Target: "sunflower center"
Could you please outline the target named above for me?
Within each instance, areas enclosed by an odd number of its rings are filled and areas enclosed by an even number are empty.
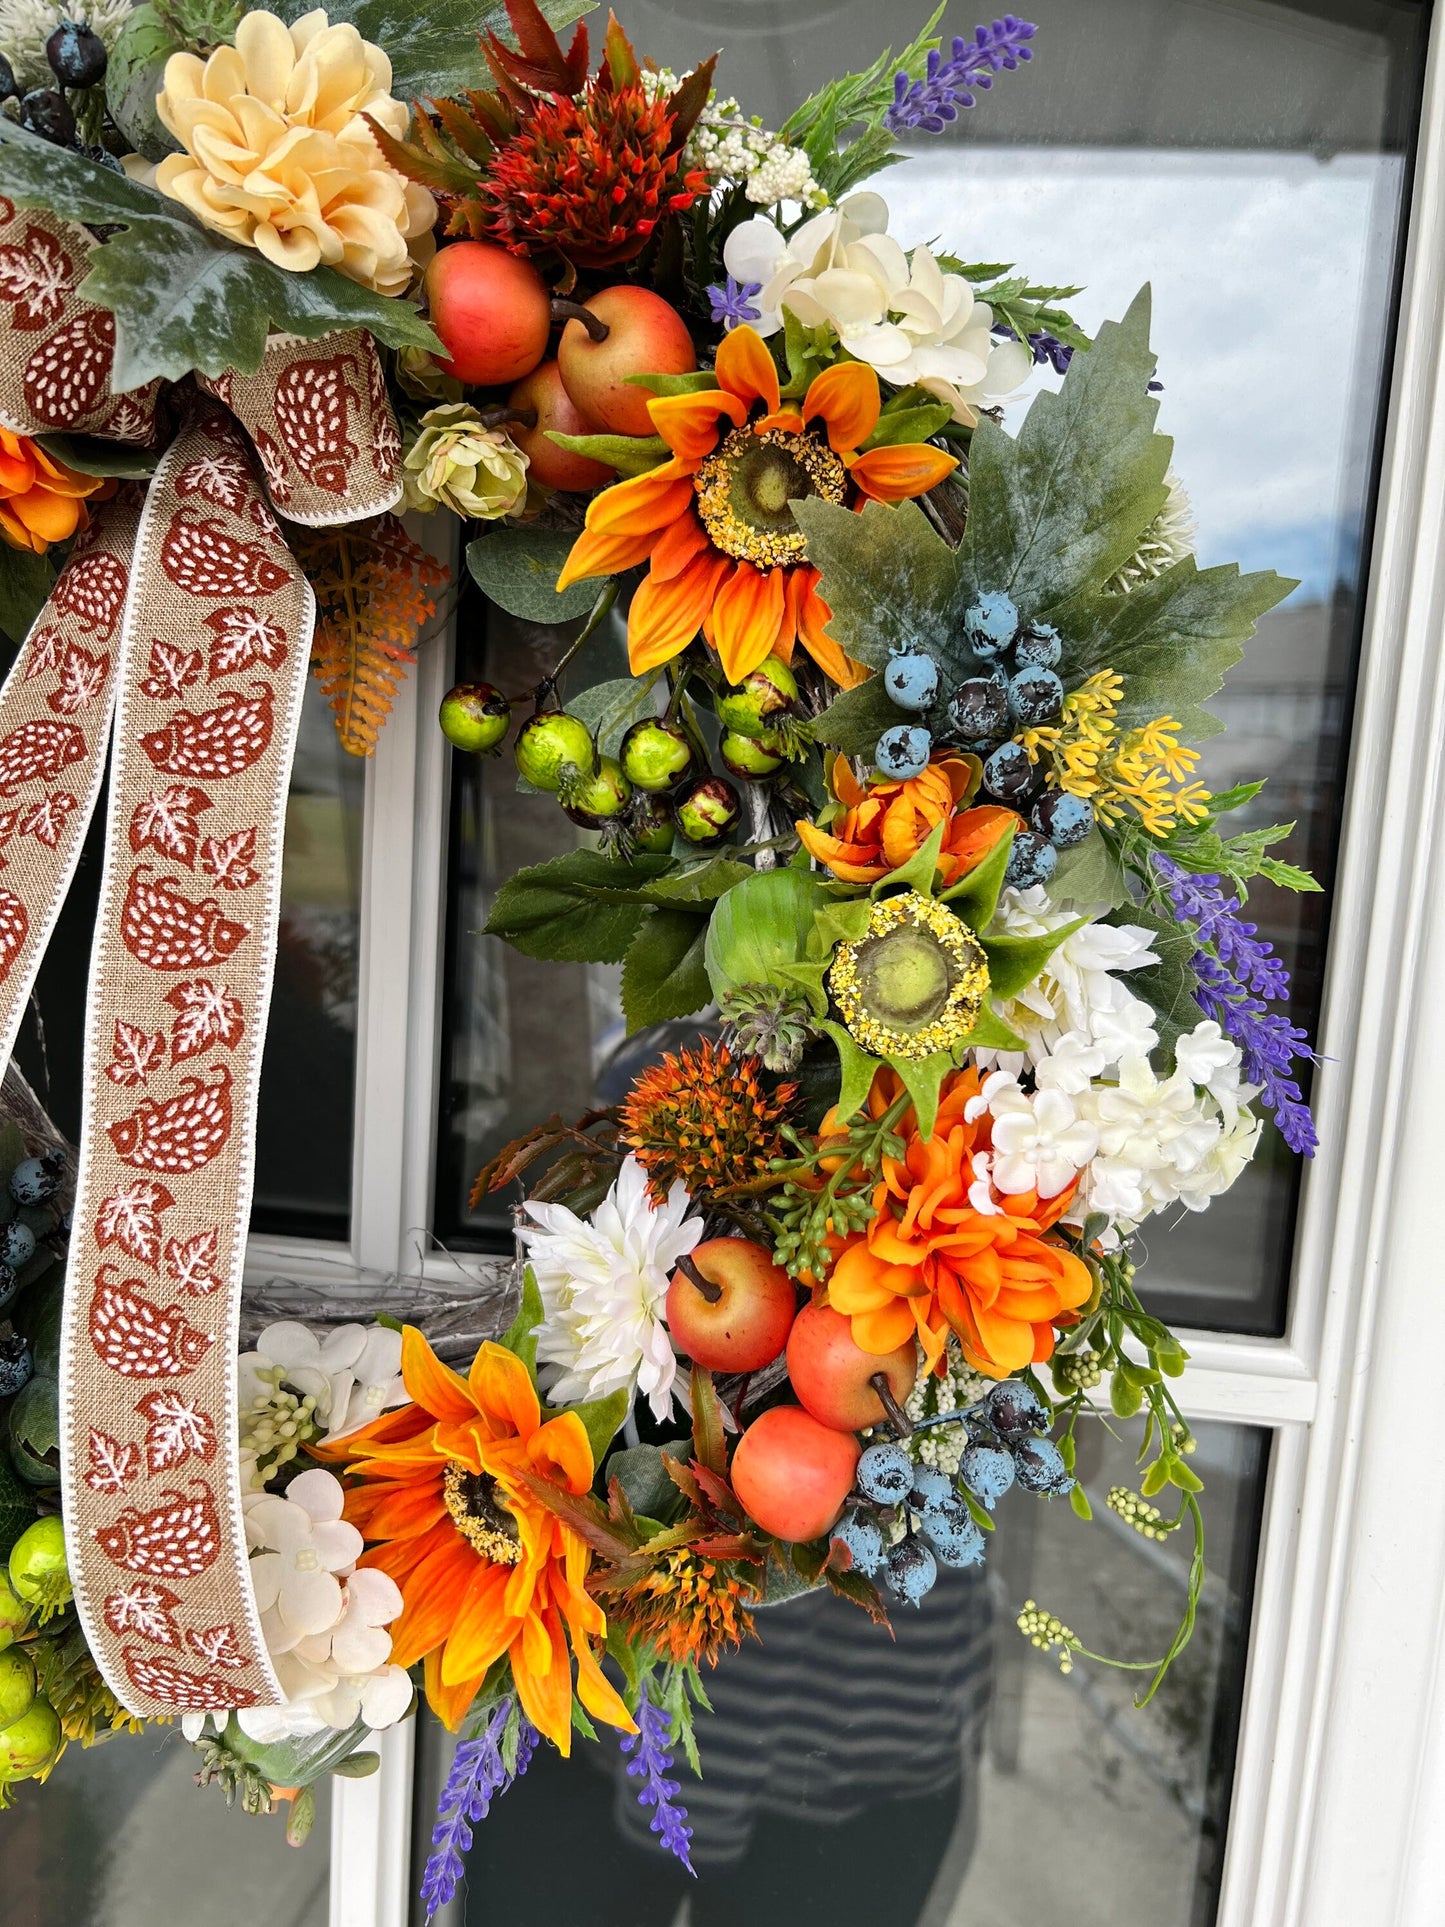
[[[934,1021],[944,1008],[956,974],[948,955],[929,933],[905,924],[860,946],[857,963],[859,993],[874,1015],[900,1029],[916,1029]]]
[[[443,1495],[447,1510],[458,1531],[479,1555],[499,1565],[515,1565],[521,1561],[522,1551],[515,1519],[499,1493],[495,1479],[486,1472],[477,1473],[456,1461],[447,1463],[443,1478]]]
[[[972,930],[941,904],[910,890],[873,905],[867,934],[857,942],[840,944],[829,972],[829,985],[850,1033],[863,1048],[879,1056],[913,1061],[953,1047],[973,1029],[988,986],[987,959]]]
[[[700,516],[714,546],[726,555],[765,568],[795,564],[804,558],[805,540],[788,504],[810,495],[841,503],[847,495],[847,467],[819,435],[774,428],[759,433],[747,425],[733,430],[699,468],[694,483]]]

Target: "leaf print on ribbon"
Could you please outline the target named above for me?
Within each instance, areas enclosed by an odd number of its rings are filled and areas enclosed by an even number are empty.
[[[145,1084],[150,1074],[166,1065],[167,1043],[164,1031],[150,1034],[142,1027],[117,1019],[114,1026],[113,1041],[113,1062],[106,1067],[106,1076],[113,1083],[129,1088]]]
[[[55,235],[44,227],[29,226],[19,244],[0,247],[0,298],[14,309],[10,319],[15,333],[34,332],[61,318],[67,299],[80,280],[73,260]]]
[[[186,466],[175,478],[175,490],[179,497],[200,496],[218,506],[239,513],[244,506],[252,481],[250,469],[243,456],[234,447],[200,457]]]
[[[13,813],[18,817],[15,834],[31,836],[53,850],[57,846],[68,818],[78,806],[77,799],[69,793],[57,791],[48,794],[26,811]],[[0,846],[5,840],[5,820],[12,812],[0,813]]]
[[[168,1470],[192,1457],[208,1462],[216,1455],[217,1443],[214,1423],[210,1416],[178,1393],[155,1391],[138,1400],[136,1411],[147,1423],[145,1450],[147,1467],[152,1475]]]
[[[174,1197],[164,1185],[152,1179],[137,1179],[101,1202],[94,1228],[97,1245],[102,1249],[115,1245],[140,1262],[155,1267],[160,1259],[162,1235],[161,1214],[175,1203]]]
[[[162,1646],[178,1646],[180,1635],[173,1617],[173,1610],[180,1602],[179,1596],[169,1588],[154,1582],[137,1580],[106,1597],[103,1612],[106,1624],[118,1635],[132,1630]]]
[[[47,672],[58,670],[70,643],[61,629],[48,625],[35,631],[28,644],[23,680],[31,680]]]
[[[213,1227],[187,1240],[169,1239],[165,1248],[165,1268],[170,1279],[181,1289],[194,1296],[203,1296],[221,1288],[224,1281],[216,1272],[219,1242],[219,1227]]]
[[[189,1496],[173,1490],[162,1493],[162,1505],[146,1513],[128,1507],[111,1526],[98,1528],[94,1537],[116,1565],[157,1578],[185,1578],[197,1576],[215,1562],[221,1546],[220,1525],[211,1489],[204,1482],[194,1481]]]
[[[274,669],[284,661],[288,652],[286,634],[276,623],[249,608],[229,608],[213,612],[203,620],[216,637],[211,647],[207,674],[210,682],[257,664]]]
[[[245,1029],[243,1006],[229,988],[206,979],[197,979],[176,986],[164,999],[181,1013],[173,1023],[171,1040],[172,1062],[180,1062],[200,1054],[217,1042],[234,1049]]]
[[[214,806],[205,791],[190,785],[174,784],[162,790],[153,790],[134,811],[129,833],[130,847],[135,854],[148,847],[188,868],[193,868],[199,839],[197,816]]]
[[[200,847],[199,860],[201,870],[215,879],[222,888],[232,890],[249,888],[259,880],[261,875],[254,862],[258,828],[252,827],[234,833],[225,839],[205,838]]]
[[[251,1663],[249,1658],[240,1648],[234,1626],[226,1622],[200,1631],[188,1630],[185,1637],[187,1648],[205,1663],[226,1668],[241,1668]]]
[[[138,1474],[140,1459],[139,1448],[133,1443],[121,1443],[99,1429],[92,1427],[89,1434],[88,1448],[89,1468],[85,1474],[85,1483],[96,1492],[112,1494],[120,1492]]]
[[[103,690],[110,671],[111,659],[109,653],[93,655],[78,644],[72,643],[62,658],[58,688],[47,697],[48,705],[59,714],[70,715],[79,713],[90,707]]]
[[[175,700],[200,677],[203,659],[200,650],[186,650],[177,645],[154,638],[151,643],[148,673],[139,686],[143,694],[158,702]]]

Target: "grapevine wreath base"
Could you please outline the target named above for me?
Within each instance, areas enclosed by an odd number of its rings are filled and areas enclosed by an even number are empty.
[[[0,700],[0,1046],[8,1057],[103,787],[105,860],[87,1000],[82,1140],[65,1147],[12,1065],[0,1099],[0,1554],[0,1793],[110,1733],[177,1718],[201,1778],[306,1836],[320,1778],[372,1770],[375,1736],[426,1702],[458,1739],[422,1888],[429,1916],[456,1892],[473,1827],[541,1745],[617,1744],[657,1843],[691,1869],[691,1831],[672,1771],[719,1657],[768,1632],[758,1610],[824,1587],[880,1624],[924,1606],[941,1570],[982,1566],[1007,1491],[1092,1519],[1075,1444],[1100,1407],[1142,1425],[1139,1485],[1104,1502],[1146,1538],[1193,1537],[1186,1613],[1167,1652],[1107,1660],[1032,1601],[1018,1627],[1061,1664],[1122,1664],[1151,1696],[1191,1633],[1204,1567],[1193,1440],[1173,1390],[1187,1359],[1135,1271],[1140,1227],[1221,1195],[1274,1133],[1292,1154],[1315,1150],[1285,966],[1244,908],[1252,886],[1310,890],[1250,783],[1211,792],[1198,749],[1222,727],[1206,706],[1288,581],[1195,563],[1189,507],[1161,433],[1148,290],[1090,339],[1056,287],[894,236],[879,180],[1032,60],[1035,28],[1011,14],[944,42],[933,31],[822,88],[771,131],[718,91],[712,58],[677,76],[639,58],[619,23],[556,37],[575,0],[516,0],[468,25],[433,7],[386,50],[318,9],[293,20],[206,0],[104,6],[37,37],[0,9],[0,624],[14,651]],[[614,1101],[524,1133],[476,1178],[516,1211],[516,1259],[459,1263],[457,1284],[242,1285],[292,752],[308,665],[352,754],[370,755],[416,644],[440,626],[455,535],[478,587],[551,644],[536,687],[456,686],[438,720],[458,755],[511,754],[522,788],[557,798],[577,846],[504,882],[486,927],[528,957],[620,966],[633,1070]],[[625,635],[629,673],[599,682],[590,649]]]

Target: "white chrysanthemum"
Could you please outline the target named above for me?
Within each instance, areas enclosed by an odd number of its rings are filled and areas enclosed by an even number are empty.
[[[690,1202],[685,1186],[675,1181],[662,1207],[652,1205],[643,1167],[631,1154],[590,1224],[562,1205],[530,1202],[525,1206],[535,1225],[520,1229],[547,1316],[539,1331],[538,1362],[562,1368],[550,1391],[554,1402],[571,1403],[605,1396],[625,1386],[646,1397],[656,1419],[665,1420],[671,1408],[677,1363],[665,1323],[665,1300],[671,1271],[702,1237],[702,1220],[686,1218]]]
[[[94,31],[109,52],[132,8],[131,0],[94,0],[73,8],[60,0],[0,0],[0,51],[9,60],[21,91],[56,84],[45,55],[45,42],[63,20],[71,20]]]
[[[994,340],[992,311],[962,276],[942,271],[928,247],[918,245],[909,254],[887,231],[888,207],[880,196],[866,190],[815,216],[789,238],[761,214],[736,227],[724,245],[724,265],[739,282],[760,284],[758,331],[766,336],[781,328],[784,308],[807,328],[831,327],[849,355],[872,366],[881,378],[899,388],[916,385],[951,405],[955,420],[973,425],[982,406],[1013,393],[1033,370],[1032,350],[1016,340]]]

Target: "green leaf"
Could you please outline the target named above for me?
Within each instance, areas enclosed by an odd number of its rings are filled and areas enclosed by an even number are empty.
[[[157,379],[178,380],[194,369],[214,377],[230,369],[252,374],[260,366],[268,336],[274,331],[314,339],[338,329],[364,327],[385,344],[443,351],[438,337],[407,302],[374,293],[327,267],[297,274],[275,267],[255,250],[235,247],[194,222],[178,202],[0,120],[0,194],[19,206],[46,208],[74,222],[120,229],[90,251],[90,271],[78,289],[81,296],[113,312],[117,336],[111,384],[120,393]]]
[[[557,594],[556,582],[577,535],[553,530],[498,527],[467,544],[466,558],[469,571],[486,596],[509,614],[536,623],[556,624],[583,617],[591,611],[607,578],[589,576]]]
[[[1182,1032],[1193,1030],[1203,1015],[1195,999],[1197,981],[1190,964],[1195,950],[1192,935],[1173,921],[1135,904],[1126,909],[1110,913],[1105,922],[1139,925],[1150,930],[1159,964],[1129,973],[1129,990],[1152,1005],[1168,1070],[1173,1068],[1175,1042]]]
[[[1096,830],[1082,844],[1061,853],[1054,874],[1049,883],[1049,895],[1052,902],[1092,908],[1101,904],[1113,908],[1130,906],[1132,901],[1125,872],[1109,842]]]
[[[694,1456],[700,1465],[720,1478],[726,1477],[727,1453],[722,1405],[710,1370],[694,1362],[691,1368],[690,1384],[693,1418],[693,1438]]]
[[[561,448],[611,467],[623,478],[629,478],[649,472],[670,458],[671,451],[660,436],[638,437],[609,433],[574,435],[548,429],[548,438]]]
[[[1141,1480],[1139,1489],[1142,1497],[1151,1499],[1158,1495],[1170,1481],[1173,1460],[1167,1455],[1162,1455],[1148,1469]]]
[[[830,901],[819,908],[814,917],[810,953],[818,957],[828,957],[839,942],[858,943],[867,935],[871,916],[870,901],[864,897]]]
[[[961,1065],[969,1051],[986,1049],[993,1050],[1001,1049],[1016,1050],[1025,1048],[1024,1041],[1009,1027],[987,1001],[970,1032],[958,1041],[954,1048],[955,1059]]]
[[[708,929],[706,943],[706,970],[716,997],[739,985],[771,982],[777,965],[802,963],[810,957],[809,943],[816,914],[825,901],[821,885],[811,874],[787,866],[772,871],[756,872],[738,883],[717,902]]]
[[[329,0],[328,19],[354,23],[363,37],[384,48],[392,63],[392,92],[401,98],[461,95],[467,89],[487,90],[495,84],[477,37],[490,28],[515,46],[504,7],[496,4],[480,11],[466,0],[430,0],[421,12],[407,0]],[[546,21],[559,32],[591,10],[596,0],[538,0]],[[292,0],[282,11],[289,21],[309,11],[309,0]]]
[[[861,446],[865,452],[876,447],[925,442],[938,433],[952,418],[953,411],[949,404],[931,403],[884,410],[873,433]]]
[[[37,1510],[31,1490],[21,1481],[4,1452],[0,1450],[0,1560],[6,1559],[17,1540],[36,1521]]]
[[[1278,886],[1300,893],[1317,893],[1322,891],[1322,885],[1306,870],[1278,859],[1261,858],[1257,866],[1257,875]]]
[[[591,729],[601,753],[616,757],[625,731],[642,715],[653,713],[652,691],[660,671],[644,678],[624,677],[593,685],[569,697],[566,705],[568,712],[581,718]]]
[[[937,1112],[942,1081],[954,1068],[953,1052],[941,1051],[921,1060],[896,1059],[892,1062],[914,1103],[919,1137],[925,1141],[931,1138]]]
[[[631,865],[593,850],[575,850],[541,865],[520,870],[501,887],[485,928],[486,934],[498,936],[525,955],[547,960],[599,962],[619,962],[626,956],[647,907],[639,892],[667,859],[641,859]]]
[[[868,501],[860,513],[813,496],[790,505],[807,541],[808,559],[823,572],[820,590],[832,612],[827,631],[854,659],[882,671],[893,648],[922,646],[939,661],[946,683],[968,673],[977,660],[959,637],[963,605],[956,556],[914,501],[891,505]]]
[[[623,1424],[631,1407],[632,1393],[628,1387],[622,1387],[606,1397],[563,1408],[580,1419],[587,1433],[592,1452],[594,1466],[601,1465],[611,1442]]]
[[[995,1530],[996,1522],[992,1515],[972,1493],[968,1488],[960,1484],[957,1489],[967,1507],[972,1520],[984,1531],[991,1532]]]
[[[870,891],[870,897],[877,899],[883,892],[895,889],[906,888],[931,896],[946,823],[940,819],[927,839],[907,862],[874,884]]]
[[[1110,1401],[1114,1413],[1121,1418],[1128,1418],[1137,1414],[1142,1403],[1142,1391],[1130,1382],[1121,1369],[1112,1375],[1110,1389]]]
[[[1076,1483],[1071,1488],[1069,1494],[1069,1503],[1075,1515],[1085,1522],[1092,1520],[1093,1515],[1092,1508],[1083,1487]]]
[[[535,1383],[538,1329],[545,1319],[545,1310],[532,1266],[524,1267],[521,1298],[518,1311],[507,1331],[499,1341],[502,1347],[522,1361]]]
[[[977,932],[982,932],[992,920],[1003,885],[1015,832],[1010,827],[979,864],[955,885],[941,893],[941,900]]]
[[[1169,1482],[1182,1491],[1199,1494],[1204,1488],[1203,1481],[1186,1462],[1177,1457],[1170,1459]]]
[[[863,1051],[843,1025],[831,1020],[824,1020],[818,1027],[832,1038],[837,1048],[840,1062],[841,1080],[837,1104],[838,1123],[845,1124],[861,1109],[869,1094],[880,1060]]]
[[[1015,996],[1038,976],[1058,946],[1088,921],[1081,917],[1057,929],[1035,936],[997,936],[980,940],[988,959],[990,980],[989,988],[993,995],[1006,999]]]
[[[1166,500],[1165,478],[1173,443],[1153,431],[1159,403],[1146,391],[1156,363],[1149,345],[1150,297],[1147,286],[1135,299],[1121,323],[1105,322],[1091,348],[1075,355],[1060,390],[1037,394],[1015,440],[985,416],[974,433],[969,454],[969,519],[957,557],[962,577],[977,591],[1006,591],[1028,621],[1101,584],[1128,560]]]
[[[54,579],[52,567],[46,557],[15,549],[0,542],[0,627],[17,647],[23,642],[49,595]]]
[[[886,695],[881,677],[875,675],[852,689],[841,692],[828,707],[810,725],[815,740],[850,755],[872,757],[880,734],[898,722],[900,712]]]
[[[1231,812],[1247,803],[1260,793],[1266,785],[1266,779],[1237,785],[1226,791],[1216,792],[1211,795],[1210,802],[1211,811],[1215,816]]]
[[[756,874],[751,866],[731,857],[719,855],[704,862],[662,877],[644,887],[642,893],[646,900],[663,907],[692,905],[700,908],[716,902],[734,888],[748,881]]]
[[[676,374],[632,374],[625,377],[626,383],[645,389],[656,396],[670,396],[714,390],[718,385],[715,371],[708,369]]]
[[[671,1523],[683,1509],[682,1499],[666,1468],[663,1451],[656,1445],[643,1444],[613,1452],[607,1461],[605,1471],[608,1479],[617,1478],[625,1497],[635,1513],[665,1523]]]
[[[54,433],[35,437],[47,453],[74,471],[89,475],[130,479],[145,479],[154,473],[160,459],[159,451],[130,446],[89,436]]]
[[[629,1035],[649,1025],[691,1014],[707,1005],[712,995],[704,959],[708,925],[707,917],[684,910],[656,908],[648,911],[624,957],[622,977],[622,1002]]]

